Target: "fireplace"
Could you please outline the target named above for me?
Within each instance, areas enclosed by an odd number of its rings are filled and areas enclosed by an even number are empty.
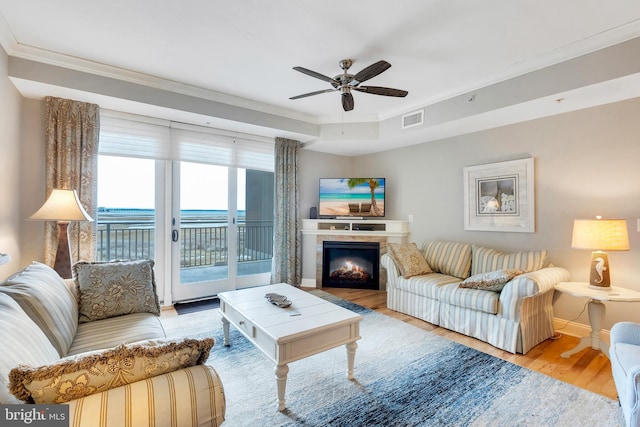
[[[359,289],[379,289],[379,274],[380,242],[324,241],[322,255],[322,287],[354,288]]]

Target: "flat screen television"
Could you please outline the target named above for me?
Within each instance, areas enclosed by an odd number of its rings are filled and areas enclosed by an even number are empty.
[[[320,178],[319,187],[319,204],[318,215],[322,218],[349,217],[385,217],[385,178]]]

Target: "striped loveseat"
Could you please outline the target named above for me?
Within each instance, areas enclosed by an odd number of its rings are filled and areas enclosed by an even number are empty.
[[[511,253],[503,253],[489,248],[457,242],[426,241],[421,249],[411,243],[388,245],[388,251],[381,258],[381,263],[387,272],[387,305],[389,309],[402,312],[440,326],[481,340],[512,353],[526,353],[532,348],[554,334],[552,301],[554,286],[559,282],[571,280],[569,273],[566,269],[550,265],[546,250]]]
[[[56,404],[69,405],[69,426],[218,426],[224,421],[225,398],[221,382],[215,370],[204,363],[213,344],[213,339],[166,338],[159,316],[157,297],[144,296],[145,289],[128,274],[122,277],[125,282],[110,279],[111,293],[106,303],[92,301],[89,314],[101,314],[98,320],[85,319],[81,322],[82,300],[78,286],[74,280],[62,280],[51,267],[35,262],[0,283],[0,326],[2,346],[0,357],[0,404]],[[118,289],[138,297],[142,296],[143,308],[130,314],[124,313],[111,317],[103,309],[105,304],[127,299]],[[91,270],[92,279],[104,279],[107,275]]]

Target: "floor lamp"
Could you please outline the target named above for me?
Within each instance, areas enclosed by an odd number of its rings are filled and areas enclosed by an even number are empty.
[[[42,207],[29,218],[29,220],[56,221],[58,226],[58,245],[55,258],[54,269],[62,278],[71,278],[71,255],[70,244],[68,236],[68,226],[70,221],[94,221],[82,206],[75,190],[65,189],[53,189],[50,195]]]

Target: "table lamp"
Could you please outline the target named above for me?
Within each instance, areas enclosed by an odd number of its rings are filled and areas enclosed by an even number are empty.
[[[588,220],[578,219],[574,220],[572,242],[572,248],[593,250],[590,269],[590,279],[589,284],[591,288],[601,290],[610,290],[610,271],[608,257],[606,250],[614,250],[618,251],[629,250],[629,243],[626,219],[600,219],[599,216],[596,220]]]
[[[55,258],[54,269],[62,278],[71,278],[71,253],[68,235],[68,225],[70,221],[93,221],[81,204],[75,190],[67,189],[53,189],[47,200],[40,209],[27,219],[32,220],[57,221],[58,227],[58,245]]]

